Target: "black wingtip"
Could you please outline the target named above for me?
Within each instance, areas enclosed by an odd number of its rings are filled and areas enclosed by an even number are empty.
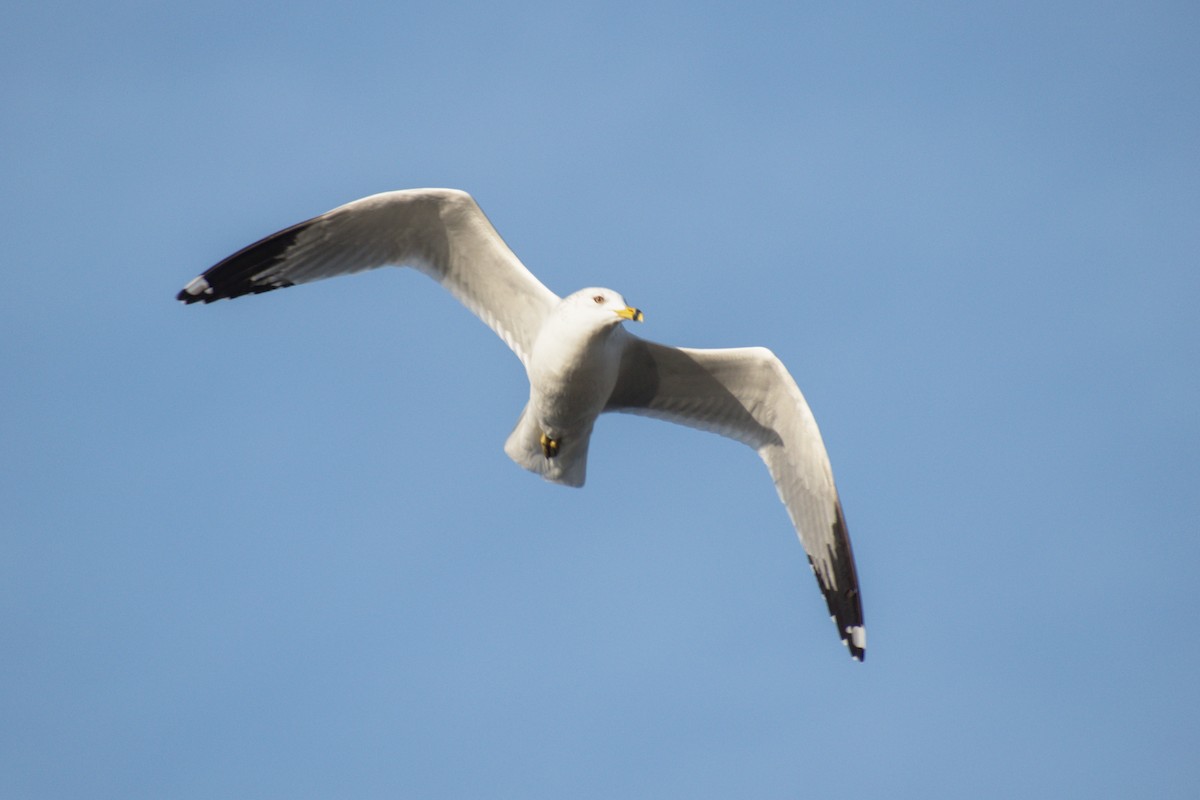
[[[189,284],[176,295],[176,299],[186,304],[201,303],[209,303],[223,299],[231,299],[249,294],[258,294],[281,288],[285,288],[295,285],[291,282],[285,281],[276,281],[271,283],[256,285],[218,292],[208,286],[203,275]],[[204,286],[196,286],[200,281],[204,281]]]
[[[211,298],[203,293],[203,289],[197,293],[190,291],[194,285],[203,280],[202,278],[197,278],[177,293],[176,300],[187,304],[191,304],[199,302],[211,302]]]
[[[835,503],[835,518],[831,528],[833,543],[829,548],[828,563],[832,568],[832,575],[827,575],[817,569],[810,555],[809,562],[817,579],[831,616],[842,640],[853,659],[860,662],[865,660],[866,633],[856,570],[844,516],[840,503]]]
[[[300,223],[266,237],[233,254],[207,270],[189,283],[176,295],[176,299],[186,304],[211,302],[222,299],[230,299],[249,294],[256,294],[294,285],[291,281],[271,277],[272,268],[282,262],[299,235],[313,223],[315,219]]]

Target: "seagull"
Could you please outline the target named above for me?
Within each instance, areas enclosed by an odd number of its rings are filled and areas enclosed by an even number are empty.
[[[649,416],[726,436],[752,447],[764,461],[803,546],[840,637],[856,661],[864,658],[866,639],[858,581],[847,528],[827,453],[811,410],[785,365],[767,348],[693,349],[668,346],[636,337],[622,323],[643,321],[644,314],[610,288],[586,288],[561,298],[546,287],[518,260],[469,193],[452,189],[412,189],[381,193],[359,199],[270,235],[229,256],[188,283],[176,297],[185,303],[208,303],[389,265],[414,267],[439,283],[502,338],[524,365],[530,384],[529,398],[503,449],[514,462],[552,482],[578,488],[584,485],[589,444],[595,421],[605,411]]]

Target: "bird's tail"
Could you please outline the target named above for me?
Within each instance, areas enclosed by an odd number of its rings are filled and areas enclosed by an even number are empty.
[[[574,487],[581,487],[585,483],[588,448],[592,431],[591,423],[584,429],[563,437],[554,456],[548,458],[544,452],[541,440],[543,432],[537,424],[527,404],[507,441],[504,448],[507,455],[521,467],[541,475],[547,481]]]

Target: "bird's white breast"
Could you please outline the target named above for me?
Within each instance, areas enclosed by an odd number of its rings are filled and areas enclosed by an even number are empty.
[[[552,314],[535,341],[527,369],[531,388],[530,401],[540,424],[549,435],[556,435],[574,430],[594,421],[604,407],[616,381],[620,364],[620,349],[615,325],[596,326],[581,324],[581,320],[565,315]]]

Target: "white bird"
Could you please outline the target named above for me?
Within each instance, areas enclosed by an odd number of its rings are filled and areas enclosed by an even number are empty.
[[[643,314],[612,289],[586,288],[561,299],[535,278],[509,249],[469,193],[448,189],[414,189],[377,194],[351,202],[271,235],[233,254],[188,283],[177,298],[185,303],[210,302],[390,265],[413,266],[440,283],[502,338],[524,364],[530,383],[530,397],[505,445],[505,452],[519,465],[557,483],[578,487],[584,484],[589,441],[597,416],[607,411],[642,414],[721,434],[751,446],[763,459],[800,538],[840,636],[855,660],[863,659],[866,644],[860,595],[851,546],[826,451],[811,410],[785,366],[766,348],[682,349],[643,340],[625,330],[621,322],[643,320]]]

